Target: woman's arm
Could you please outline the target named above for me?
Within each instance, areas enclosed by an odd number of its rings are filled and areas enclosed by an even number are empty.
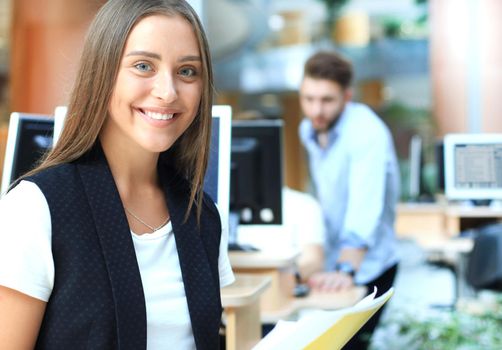
[[[47,302],[32,297],[12,289],[6,287],[0,286],[0,349],[11,349],[16,350],[33,349],[37,338]]]

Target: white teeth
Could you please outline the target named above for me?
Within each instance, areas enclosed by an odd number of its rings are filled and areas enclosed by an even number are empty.
[[[153,119],[158,120],[167,120],[172,119],[174,114],[165,114],[148,111],[145,111],[144,114]]]

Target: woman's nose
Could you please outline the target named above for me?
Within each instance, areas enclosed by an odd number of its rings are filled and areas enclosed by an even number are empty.
[[[171,102],[177,98],[177,91],[175,81],[170,73],[163,73],[158,75],[157,79],[155,81],[152,93],[154,96],[167,102]]]

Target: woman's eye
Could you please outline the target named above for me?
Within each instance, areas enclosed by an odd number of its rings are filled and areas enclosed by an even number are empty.
[[[147,72],[152,71],[152,67],[149,64],[145,63],[139,63],[134,66],[140,71],[143,72]]]
[[[195,69],[188,67],[184,68],[183,67],[180,71],[180,75],[184,76],[185,77],[192,77],[197,75],[197,73]]]

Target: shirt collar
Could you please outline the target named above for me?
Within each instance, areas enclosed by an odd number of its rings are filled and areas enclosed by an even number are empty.
[[[336,140],[341,133],[341,129],[342,130],[346,120],[347,110],[351,102],[347,102],[342,112],[337,121],[328,131],[328,147],[332,145]],[[317,145],[318,145],[317,133],[310,122],[309,139]]]

